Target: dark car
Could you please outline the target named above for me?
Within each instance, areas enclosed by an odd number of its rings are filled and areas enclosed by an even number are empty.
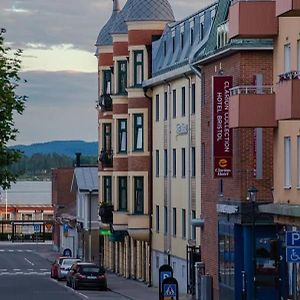
[[[105,274],[105,269],[93,263],[78,262],[73,264],[67,276],[67,286],[71,287],[76,290],[82,288],[96,288],[102,290],[107,290],[107,280]]]
[[[58,258],[52,263],[51,268],[51,278],[57,279],[58,277],[58,268],[59,266],[65,258],[69,258],[68,257],[62,256]]]

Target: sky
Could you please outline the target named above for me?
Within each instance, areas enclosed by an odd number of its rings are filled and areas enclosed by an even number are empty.
[[[99,32],[111,14],[113,0],[0,0],[0,28],[6,28],[5,40],[7,45],[13,49],[22,48],[23,52],[21,77],[28,82],[19,90],[20,94],[29,96],[23,116],[16,116],[16,126],[20,132],[16,141],[10,144],[29,144],[55,140],[74,140],[97,141],[97,113],[96,109],[97,89],[97,61],[94,55],[95,51],[95,42]],[[181,19],[198,10],[212,0],[169,0],[177,20]],[[125,0],[120,0],[123,5]]]

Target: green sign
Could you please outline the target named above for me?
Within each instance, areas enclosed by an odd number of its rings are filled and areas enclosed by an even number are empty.
[[[108,229],[100,229],[99,232],[100,235],[103,236],[111,236],[112,234],[110,230]]]

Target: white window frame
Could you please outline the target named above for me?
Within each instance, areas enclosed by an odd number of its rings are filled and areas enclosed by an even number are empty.
[[[286,73],[291,71],[291,44],[289,43],[284,45],[284,72]]]
[[[291,167],[291,138],[289,135],[288,137],[284,137],[284,188],[286,189],[290,189],[291,187],[292,182]]]

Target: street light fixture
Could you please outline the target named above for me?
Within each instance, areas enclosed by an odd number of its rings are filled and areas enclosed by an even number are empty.
[[[255,226],[255,210],[256,198],[258,191],[255,186],[250,186],[252,187],[248,188],[248,193],[247,200],[251,202],[252,206],[252,249],[253,273],[253,299],[256,300],[256,245]]]

